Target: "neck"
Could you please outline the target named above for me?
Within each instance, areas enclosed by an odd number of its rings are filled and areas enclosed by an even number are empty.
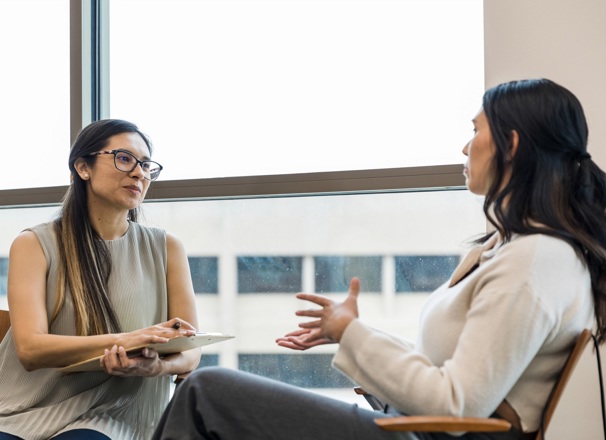
[[[123,215],[119,216],[102,216],[90,214],[90,220],[92,225],[95,230],[103,240],[115,240],[125,235],[129,228],[129,222],[126,216]]]

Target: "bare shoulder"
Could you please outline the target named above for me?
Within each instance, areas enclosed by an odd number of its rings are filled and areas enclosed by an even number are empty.
[[[25,230],[20,233],[13,241],[11,248],[11,254],[24,252],[29,253],[34,253],[38,252],[43,255],[42,247],[39,240],[37,236],[33,231],[29,230]]]
[[[182,240],[172,233],[166,232],[166,238],[167,246],[170,250],[171,247],[176,248],[183,248],[183,244]]]
[[[182,241],[176,236],[167,232],[166,235],[166,242],[167,254],[169,261],[182,260],[180,259],[186,258],[186,252],[185,247]]]

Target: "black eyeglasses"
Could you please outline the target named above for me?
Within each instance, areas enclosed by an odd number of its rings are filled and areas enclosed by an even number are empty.
[[[92,156],[104,154],[114,154],[114,165],[119,171],[126,172],[131,172],[140,164],[145,178],[146,179],[152,181],[156,180],[159,176],[160,173],[163,168],[159,163],[149,160],[139,160],[130,152],[123,150],[109,150],[105,151],[101,151],[90,153],[86,156]]]

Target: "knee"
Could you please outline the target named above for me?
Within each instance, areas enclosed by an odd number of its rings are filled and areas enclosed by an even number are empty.
[[[220,367],[204,367],[193,372],[182,382],[178,386],[173,397],[172,402],[173,410],[181,411],[184,407],[200,414],[204,413],[209,407],[221,407],[225,405],[230,406],[230,397],[234,391],[233,387],[236,371]]]
[[[192,382],[202,382],[211,379],[216,380],[220,380],[233,374],[233,370],[228,369],[224,367],[214,366],[210,366],[206,367],[203,367],[193,371],[183,383]]]
[[[223,367],[203,367],[192,372],[179,386],[177,391],[187,393],[194,390],[198,392],[203,392],[210,387],[223,387],[228,384],[233,373],[233,371]]]

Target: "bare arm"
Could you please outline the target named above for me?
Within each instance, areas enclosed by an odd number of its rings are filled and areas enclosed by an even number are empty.
[[[169,319],[178,317],[190,323],[194,328],[198,328],[197,311],[195,297],[187,255],[182,242],[172,235],[167,233],[168,262],[167,273],[168,303],[168,315]],[[178,374],[193,371],[197,366],[200,360],[201,350],[200,348],[174,355],[174,358],[170,359],[169,374]]]
[[[15,344],[20,361],[28,371],[44,368],[60,367],[103,354],[105,348],[117,345],[130,348],[155,342],[166,342],[167,338],[175,337],[181,330],[172,329],[170,323],[128,333],[111,334],[82,337],[49,334],[49,324],[46,306],[46,283],[47,263],[41,246],[35,234],[30,231],[25,231],[16,238],[11,247],[8,280],[8,301]],[[182,331],[185,335],[188,329],[185,325]]]

